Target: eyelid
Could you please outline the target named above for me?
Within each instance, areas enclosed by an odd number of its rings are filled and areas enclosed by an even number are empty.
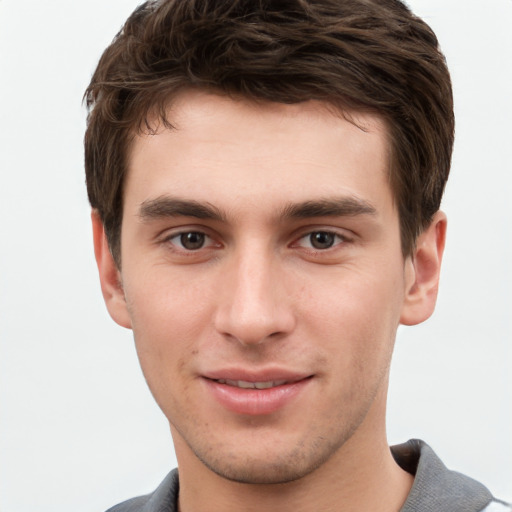
[[[316,230],[308,233],[302,236],[297,240],[296,245],[304,248],[310,251],[319,252],[325,252],[335,250],[338,246],[347,242],[347,238],[335,232],[322,230]],[[316,233],[323,233],[335,236],[335,239],[333,245],[325,248],[317,248],[313,246],[310,237]],[[308,243],[302,245],[301,243],[303,241]]]
[[[314,225],[316,226],[308,226],[298,231],[294,237],[294,241],[292,242],[291,246],[297,246],[300,241],[310,236],[315,233],[328,233],[334,235],[340,239],[340,242],[335,243],[334,246],[328,249],[317,249],[311,248],[312,250],[320,252],[325,252],[329,250],[334,248],[344,242],[350,242],[354,241],[355,235],[350,231],[346,229],[333,227],[320,226]]]
[[[159,234],[157,238],[157,243],[162,244],[167,244],[173,247],[176,252],[194,254],[204,250],[217,247],[221,247],[222,245],[211,232],[211,231],[203,226],[186,225],[168,229]],[[206,240],[210,240],[202,247],[195,250],[187,249],[172,241],[172,240],[188,233],[198,233],[204,235]]]

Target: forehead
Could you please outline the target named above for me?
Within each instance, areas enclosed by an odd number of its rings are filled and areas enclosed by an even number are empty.
[[[219,202],[220,207],[234,208],[252,204],[253,208],[262,209],[261,199],[265,197],[265,207],[273,203],[303,201],[334,195],[362,196],[391,198],[388,182],[389,148],[386,124],[378,115],[349,111],[341,112],[330,105],[319,101],[310,101],[292,105],[265,102],[261,103],[201,92],[188,91],[179,95],[168,108],[167,117],[173,128],[169,129],[155,119],[152,134],[137,134],[130,149],[127,181],[125,185],[125,206],[135,208],[143,202],[167,194],[190,197],[198,201]]]

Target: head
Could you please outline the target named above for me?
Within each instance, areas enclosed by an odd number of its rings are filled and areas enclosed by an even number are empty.
[[[212,469],[219,476],[248,483],[276,483],[300,479],[351,451],[362,461],[362,448],[384,438],[384,416],[388,369],[398,323],[417,324],[429,316],[434,307],[445,223],[438,209],[449,167],[453,130],[450,80],[433,32],[400,2],[357,0],[171,0],[146,3],[136,10],[101,59],[86,96],[91,109],[85,143],[88,193],[94,210],[95,247],[104,296],[113,319],[133,330],[139,358],[150,388],[170,422],[181,469],[188,464]]]
[[[417,236],[428,226],[439,207],[450,166],[454,129],[453,106],[450,78],[435,35],[427,25],[398,0],[377,1],[367,0],[262,0],[257,2],[244,0],[145,1],[132,15],[103,55],[86,93],[87,106],[91,109],[85,141],[85,163],[89,200],[103,221],[111,250],[117,264],[121,265],[120,238],[123,215],[123,194],[129,149],[135,134],[153,130],[148,120],[157,116],[170,128],[173,123],[167,108],[179,93],[188,89],[212,91],[234,97],[289,104],[319,99],[341,112],[354,111],[378,113],[386,123],[389,141],[389,181],[399,214],[403,256],[411,254]]]

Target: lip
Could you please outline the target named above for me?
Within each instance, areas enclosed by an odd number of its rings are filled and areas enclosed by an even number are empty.
[[[209,393],[215,401],[228,410],[237,414],[254,416],[271,414],[283,408],[301,394],[311,382],[313,376],[276,370],[260,372],[247,372],[234,369],[222,371],[216,371],[203,376],[203,380]],[[278,384],[271,387],[264,387],[264,389],[254,389],[248,387],[249,383],[271,383]],[[238,387],[231,384],[241,380],[244,387]]]

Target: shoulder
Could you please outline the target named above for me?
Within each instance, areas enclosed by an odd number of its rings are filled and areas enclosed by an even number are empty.
[[[390,448],[397,463],[406,471],[415,476],[414,483],[406,502],[400,512],[428,512],[432,511],[441,512],[512,512],[511,506],[494,498],[489,490],[481,483],[460,473],[448,469],[427,444],[419,440],[411,440],[406,443]]]
[[[147,495],[136,497],[119,504],[107,510],[107,512],[160,512],[165,510],[165,512],[177,512],[176,504],[179,488],[178,471],[174,468],[166,477],[154,492]]]
[[[480,512],[512,512],[512,504],[509,504],[493,498],[493,500]]]
[[[107,510],[107,512],[135,512],[141,511],[147,502],[151,495],[146,495],[130,499],[112,507]]]

